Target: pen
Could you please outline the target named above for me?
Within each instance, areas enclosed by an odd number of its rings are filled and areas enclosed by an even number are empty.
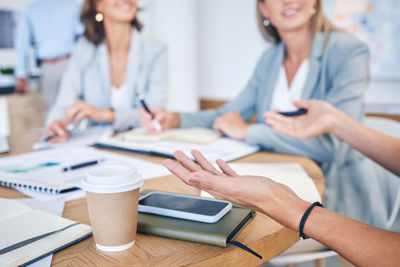
[[[284,116],[288,116],[290,117],[302,115],[307,114],[307,110],[305,109],[300,109],[296,111],[282,112],[279,113]]]
[[[103,160],[94,160],[92,161],[84,162],[73,165],[66,167],[63,168],[62,171],[65,172],[74,170],[95,165],[101,162]]]
[[[66,126],[64,130],[68,133],[69,133],[75,129],[76,128],[76,124],[72,122],[70,123]],[[54,134],[49,136],[44,139],[45,142],[47,142],[54,138],[58,136],[55,132]]]
[[[141,104],[146,111],[146,112],[150,114],[152,118],[152,121],[153,125],[157,131],[161,131],[162,129],[162,128],[159,122],[156,120],[154,115],[150,110],[145,102],[144,98],[141,98],[140,101]]]

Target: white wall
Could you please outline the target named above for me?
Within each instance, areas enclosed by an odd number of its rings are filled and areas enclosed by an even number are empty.
[[[256,6],[255,1],[243,0],[200,0],[141,0],[141,5],[145,7],[142,16],[145,23],[147,33],[164,41],[168,44],[170,52],[170,75],[171,97],[169,105],[172,109],[196,110],[199,97],[204,98],[226,100],[234,98],[246,84],[251,75],[260,56],[267,46],[258,31],[256,19]]]
[[[256,16],[256,1],[242,0],[237,0],[233,1],[229,0],[201,0],[199,8],[200,23],[199,30],[199,45],[202,49],[199,49],[200,65],[199,72],[200,84],[200,98],[227,100],[234,98],[243,88],[252,74],[257,62],[267,45],[258,30]]]
[[[138,2],[144,7],[140,15],[143,20],[145,27],[143,32],[165,42],[168,46],[169,62],[169,87],[168,108],[177,111],[194,111],[198,109],[198,93],[199,89],[198,76],[198,32],[197,7],[199,1],[193,0],[151,0]]]

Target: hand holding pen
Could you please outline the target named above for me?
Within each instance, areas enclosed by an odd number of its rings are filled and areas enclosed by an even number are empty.
[[[163,131],[162,130],[162,128],[159,122],[155,117],[155,116],[151,111],[147,105],[143,97],[142,99],[141,97],[140,102],[142,106],[145,111],[146,112],[151,116],[151,120],[152,124],[157,132]]]
[[[47,130],[46,134],[46,138],[43,140],[46,142],[52,142],[56,143],[65,142],[68,138],[70,134],[77,127],[76,123],[69,123],[69,124],[63,121],[53,121],[55,122],[51,123]]]

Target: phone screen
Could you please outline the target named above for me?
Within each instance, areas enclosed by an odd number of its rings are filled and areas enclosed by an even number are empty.
[[[229,204],[227,203],[204,199],[198,199],[190,198],[183,196],[168,195],[153,193],[144,198],[139,201],[139,205],[143,205],[173,210],[181,211],[209,216],[213,216],[217,214]]]

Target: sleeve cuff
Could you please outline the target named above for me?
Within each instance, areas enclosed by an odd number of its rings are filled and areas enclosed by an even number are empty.
[[[252,124],[248,127],[245,138],[246,142],[256,145],[262,145],[263,149],[270,150],[272,150],[272,147],[267,145],[265,141],[269,138],[267,136],[268,134],[266,130],[268,130],[268,126],[267,125],[258,123],[259,124]]]

